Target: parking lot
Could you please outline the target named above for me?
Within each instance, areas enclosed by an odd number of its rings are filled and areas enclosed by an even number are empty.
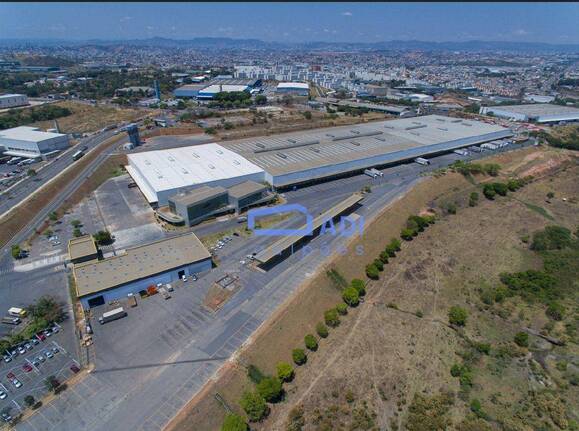
[[[59,383],[63,383],[76,373],[70,367],[74,367],[77,373],[81,366],[59,342],[59,334],[54,334],[42,341],[38,340],[38,344],[28,343],[31,347],[24,353],[18,354],[9,362],[2,361],[0,368],[0,398],[0,412],[7,413],[14,417],[28,408],[25,402],[26,396],[32,396],[37,401],[41,400],[49,391],[46,380],[53,375]]]

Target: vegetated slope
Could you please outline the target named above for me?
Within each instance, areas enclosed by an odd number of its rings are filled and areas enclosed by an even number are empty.
[[[412,241],[386,266],[378,281],[369,283],[367,301],[347,317],[335,336],[338,341],[323,353],[325,357],[303,375],[295,388],[289,388],[286,402],[279,413],[275,410],[261,429],[402,429],[417,430],[458,429],[508,429],[513,430],[568,429],[576,418],[578,375],[572,358],[577,358],[576,316],[579,245],[577,238],[563,250],[535,251],[530,249],[534,233],[551,224],[566,226],[574,233],[579,220],[577,166],[534,182],[508,197],[481,201],[477,206],[461,208],[460,197],[457,215],[447,215]],[[548,292],[534,292],[535,286],[509,287],[501,282],[501,274],[508,273],[515,278],[530,269],[542,274],[545,262],[550,268],[549,276],[556,280]],[[567,346],[556,346],[536,336],[516,336],[527,327],[566,342]],[[464,326],[449,327],[449,311],[452,306],[460,307],[467,315]],[[555,219],[554,223],[522,202],[537,206],[547,205]],[[449,199],[442,195],[435,203],[437,207],[447,207]],[[556,193],[550,204],[545,203],[545,188]]]
[[[570,359],[577,356],[573,299],[568,292],[558,301],[565,309],[564,321],[554,321],[546,314],[548,303],[506,293],[500,274],[531,270],[543,271],[544,255],[559,251],[538,252],[530,249],[534,233],[552,224],[565,226],[574,232],[579,224],[578,167],[569,152],[533,148],[497,156],[488,162],[499,163],[504,176],[477,175],[469,179],[453,172],[430,178],[384,212],[365,231],[364,238],[353,242],[346,256],[337,256],[330,266],[317,275],[255,337],[254,342],[240,354],[236,363],[224,370],[219,380],[187,407],[168,429],[189,430],[219,430],[226,410],[212,397],[217,392],[239,416],[248,419],[239,402],[244,391],[256,391],[255,376],[247,377],[252,364],[265,375],[276,375],[276,365],[282,360],[294,366],[295,379],[284,383],[284,401],[269,404],[269,416],[250,425],[257,430],[454,429],[466,430],[505,429],[515,430],[556,429],[574,418],[577,395],[575,369]],[[367,280],[364,269],[400,234],[410,214],[433,214],[426,209],[434,210],[438,220],[410,241],[404,241],[400,251],[385,264],[376,281],[369,281],[364,302],[339,316],[340,324],[330,329],[328,338],[318,336],[317,323],[324,320],[324,312],[342,302],[343,285],[358,277]],[[508,177],[525,175],[531,169],[538,174],[536,179],[514,191],[487,201],[482,192],[482,183],[507,182]],[[551,337],[568,340],[566,346],[555,347],[537,336],[528,336],[533,353],[513,341],[525,327],[547,332]],[[304,348],[308,361],[300,367],[291,361],[293,348]],[[304,335],[315,334],[319,345],[316,351],[305,349]],[[450,307],[460,307],[453,312],[454,326],[449,324]],[[574,273],[566,270],[565,282],[572,283]],[[357,256],[353,249],[361,244],[365,255]],[[466,316],[464,327],[457,325],[463,312]],[[569,268],[573,251],[564,250],[572,255],[563,264]],[[540,167],[548,163],[549,171]]]

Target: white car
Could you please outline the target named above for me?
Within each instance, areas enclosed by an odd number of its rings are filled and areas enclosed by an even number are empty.
[[[0,392],[0,400],[2,400],[6,398],[7,396],[7,394],[5,392],[1,391]]]
[[[16,388],[20,388],[22,385],[22,384],[18,379],[14,379],[13,378],[12,383]]]

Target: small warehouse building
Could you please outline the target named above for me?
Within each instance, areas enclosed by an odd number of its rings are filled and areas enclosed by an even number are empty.
[[[197,98],[199,91],[207,87],[207,85],[203,84],[187,84],[189,85],[184,85],[174,90],[173,94],[177,98]]]
[[[276,88],[276,92],[280,94],[288,94],[298,96],[309,96],[309,83],[293,82],[279,82]]]
[[[5,94],[0,96],[0,109],[6,109],[16,107],[25,106],[29,105],[29,102],[27,96],[22,94]]]
[[[77,295],[83,307],[87,309],[101,305],[114,300],[124,298],[129,294],[136,294],[150,286],[159,283],[165,284],[176,281],[182,277],[210,270],[212,266],[211,255],[194,233],[166,239],[128,249],[122,254],[96,261],[91,261],[74,265],[73,273]]]
[[[545,123],[571,122],[579,120],[579,109],[573,107],[549,104],[529,104],[527,105],[505,105],[480,108],[480,114],[487,115],[491,114],[496,117],[503,118],[515,121]]]
[[[217,94],[221,93],[244,92],[248,92],[252,89],[247,85],[237,85],[219,84],[215,84],[206,87],[199,91],[197,95],[197,99],[204,99],[209,100],[215,98]]]
[[[235,185],[228,189],[229,203],[234,209],[237,214],[247,208],[259,205],[269,202],[275,198],[274,194],[270,193],[266,185],[257,183],[253,181],[248,181]]]
[[[70,147],[69,135],[65,134],[56,133],[41,131],[39,128],[24,126],[14,128],[0,131],[0,149],[4,149],[4,154],[17,157],[32,158],[41,157],[46,154],[55,151],[64,150]]]

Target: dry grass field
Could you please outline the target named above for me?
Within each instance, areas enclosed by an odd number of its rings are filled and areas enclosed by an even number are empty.
[[[481,194],[478,206],[468,207],[468,196],[490,177],[477,177],[473,182],[453,173],[425,180],[406,196],[389,207],[357,240],[364,246],[365,256],[339,256],[290,299],[231,365],[169,425],[169,430],[219,430],[226,411],[213,397],[218,392],[234,410],[243,415],[238,401],[243,391],[254,389],[245,369],[251,363],[267,374],[274,374],[277,361],[291,362],[291,349],[303,346],[303,335],[315,332],[316,323],[323,320],[323,311],[341,302],[340,292],[324,273],[326,269],[335,268],[348,280],[357,277],[365,279],[364,268],[393,237],[397,237],[408,216],[430,208],[436,212],[439,220],[411,242],[405,242],[397,257],[391,259],[378,280],[369,282],[365,301],[341,318],[341,324],[319,343],[319,350],[309,353],[307,364],[296,368],[296,378],[284,385],[285,397],[281,403],[272,404],[268,419],[251,425],[254,430],[387,430],[414,429],[499,430],[572,429],[577,416],[578,387],[569,383],[569,373],[577,372],[577,346],[572,342],[557,348],[537,337],[531,337],[532,350],[521,349],[513,343],[513,336],[526,326],[541,331],[549,324],[544,305],[528,303],[515,296],[491,305],[482,301],[485,292],[500,286],[499,273],[542,268],[541,258],[529,248],[528,236],[547,225],[558,224],[575,231],[579,224],[579,168],[568,152],[533,148],[496,157],[506,176],[534,170],[537,179],[518,191],[488,202]],[[451,366],[469,360],[473,382],[466,391],[450,373]],[[448,310],[456,304],[469,312],[466,327],[458,329],[448,326]],[[549,335],[564,338],[577,322],[572,312],[565,320],[549,328]],[[472,353],[476,343],[490,343],[490,354]],[[455,215],[444,212],[448,202],[455,202],[459,210]],[[555,192],[555,197],[546,202],[546,193]]]

